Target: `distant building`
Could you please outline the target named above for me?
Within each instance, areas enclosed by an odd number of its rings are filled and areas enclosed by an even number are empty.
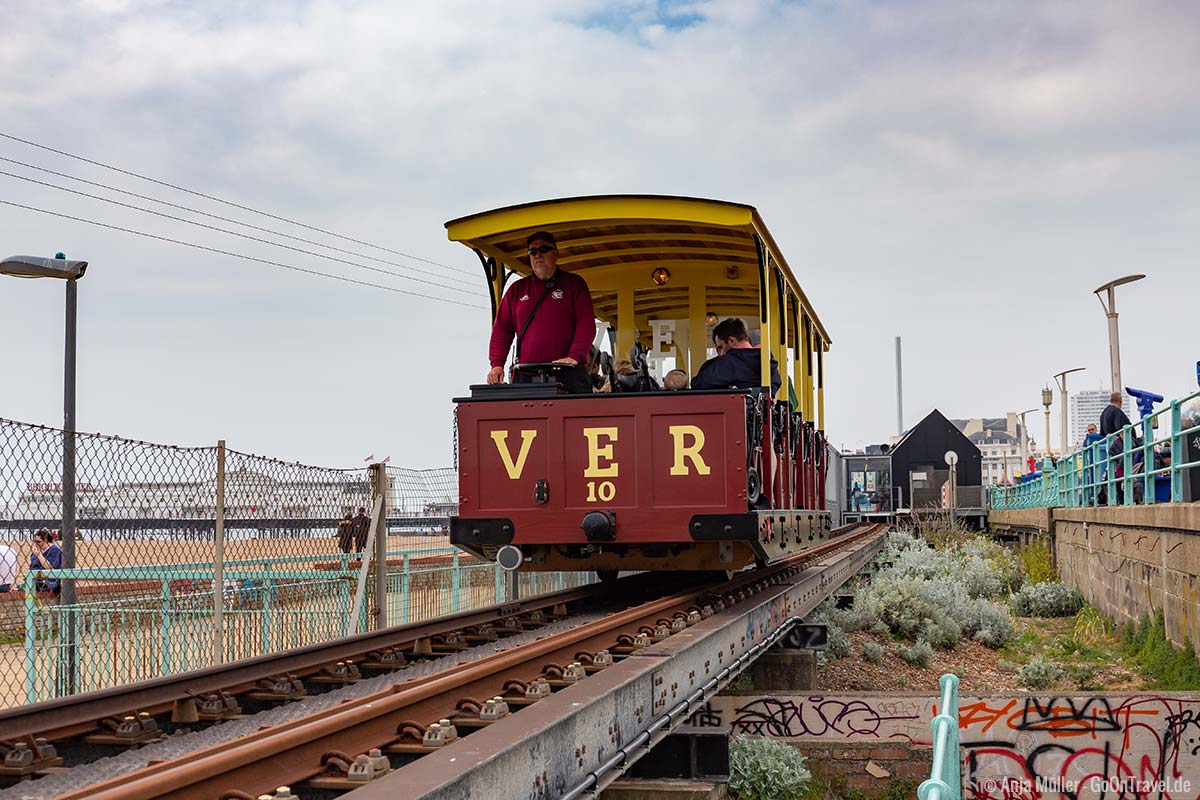
[[[979,448],[982,459],[982,481],[985,486],[996,485],[1006,480],[1011,481],[1016,474],[1028,472],[1028,464],[1022,462],[1021,427],[1018,415],[1010,412],[1004,418],[983,418],[950,420],[967,438]],[[1032,442],[1028,452],[1032,455]]]
[[[1102,411],[1109,403],[1110,391],[1101,389],[1090,389],[1071,393],[1069,401],[1070,412],[1068,449],[1073,450],[1081,445],[1086,434],[1087,425],[1093,423],[1098,425]],[[1134,422],[1138,417],[1135,402],[1127,393],[1123,393],[1123,409]]]

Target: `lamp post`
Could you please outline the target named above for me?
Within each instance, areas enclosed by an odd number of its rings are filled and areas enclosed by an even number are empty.
[[[1022,470],[1027,469],[1028,457],[1029,459],[1028,444],[1029,438],[1027,432],[1025,420],[1025,415],[1037,410],[1036,407],[1017,413],[1020,420],[1021,430],[1021,466]]]
[[[1078,368],[1074,368],[1055,374],[1054,378],[1060,389],[1061,404],[1060,427],[1061,431],[1060,452],[1060,458],[1066,454],[1068,447],[1068,411],[1067,404],[1068,400],[1066,376],[1072,373],[1085,370],[1084,366]]]
[[[0,263],[0,274],[24,278],[58,278],[66,281],[65,339],[64,346],[64,388],[62,486],[62,523],[60,531],[62,543],[62,567],[69,570],[75,568],[76,510],[75,446],[76,345],[77,280],[83,276],[89,264],[85,261],[67,260],[64,254],[58,252],[54,258],[30,256],[12,256]],[[75,615],[76,591],[74,580],[69,578],[61,582],[61,601],[67,609],[66,621],[66,686],[68,693],[73,694],[77,688]]]
[[[1123,385],[1121,381],[1118,318],[1115,303],[1115,287],[1137,281],[1147,277],[1143,274],[1136,274],[1119,278],[1102,285],[1094,291],[1104,310],[1107,317],[1110,353],[1110,377],[1111,381],[1110,392],[1121,392],[1123,405]],[[1107,301],[1100,295],[1104,291]]]
[[[1045,428],[1044,451],[1044,457],[1050,455],[1050,409],[1053,402],[1053,392],[1048,386],[1043,388],[1042,393],[1042,402],[1045,413]]]

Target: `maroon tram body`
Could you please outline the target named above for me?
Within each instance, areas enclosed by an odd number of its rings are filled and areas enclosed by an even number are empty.
[[[797,448],[776,461],[775,469],[759,467],[762,441],[751,438],[761,395],[743,391],[698,391],[508,399],[458,399],[460,514],[451,521],[451,542],[486,558],[494,558],[497,549],[507,543],[522,548],[525,570],[730,570],[753,562],[766,563],[794,549],[825,539],[830,524],[822,510],[801,508],[801,495],[823,496],[824,464],[822,442],[805,457],[803,436],[797,436]],[[752,483],[765,471],[770,489],[758,502],[775,508],[752,509]],[[765,420],[764,437],[774,439],[769,420]]]

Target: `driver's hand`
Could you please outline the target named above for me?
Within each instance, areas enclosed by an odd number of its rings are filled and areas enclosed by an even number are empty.
[[[486,381],[489,384],[497,384],[504,383],[502,366],[497,366],[491,368],[487,374]]]
[[[551,363],[561,363],[573,366],[579,365],[575,359],[568,357],[557,359]]]

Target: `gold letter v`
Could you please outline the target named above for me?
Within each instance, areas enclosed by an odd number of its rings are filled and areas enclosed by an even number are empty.
[[[522,440],[519,454],[515,463],[507,446],[508,431],[494,431],[490,433],[505,468],[510,479],[515,480],[520,479],[532,443],[537,434],[537,429],[532,430],[521,430],[521,436]]]

